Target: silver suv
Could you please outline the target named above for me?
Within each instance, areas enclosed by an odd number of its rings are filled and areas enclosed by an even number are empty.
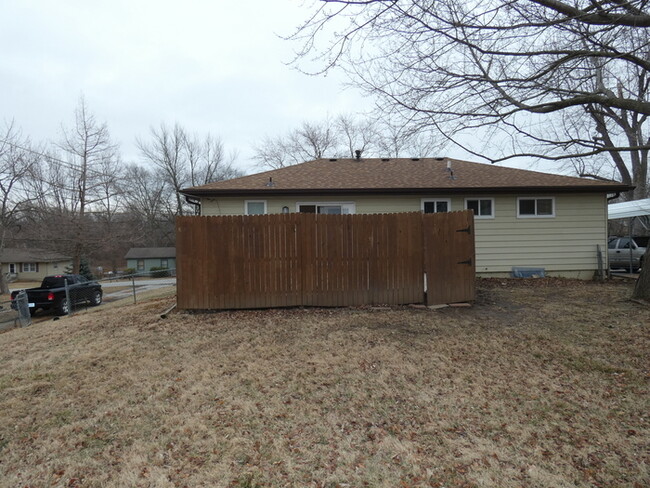
[[[613,269],[616,268],[623,268],[630,269],[630,261],[634,270],[640,269],[643,265],[643,256],[646,251],[646,247],[639,247],[634,240],[628,237],[610,237],[608,241],[608,253],[609,267]]]

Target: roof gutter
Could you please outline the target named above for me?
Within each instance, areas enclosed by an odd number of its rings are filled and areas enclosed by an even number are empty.
[[[192,198],[217,197],[272,196],[302,195],[396,195],[467,194],[488,194],[523,193],[618,193],[631,190],[635,187],[621,184],[608,186],[602,185],[547,187],[549,186],[529,187],[523,187],[439,188],[350,188],[290,189],[269,188],[259,189],[220,189],[186,190],[180,192],[186,196],[187,203],[200,204],[200,202]]]
[[[201,213],[201,203],[199,199],[193,198],[185,193],[185,199],[188,204],[194,205],[195,209],[195,215],[200,215]]]

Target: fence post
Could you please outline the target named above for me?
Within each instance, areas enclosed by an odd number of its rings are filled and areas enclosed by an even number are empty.
[[[131,275],[132,281],[133,296],[134,304],[137,303],[136,298],[136,294],[135,279],[135,275],[133,274]]]
[[[16,296],[15,300],[16,300],[17,309],[19,314],[19,320],[21,327],[23,327],[31,325],[31,315],[29,310],[29,306],[27,294],[25,290],[21,290]]]
[[[68,309],[67,315],[72,315],[72,303],[71,305],[69,286],[67,278],[64,278],[64,282],[66,301],[67,301]]]

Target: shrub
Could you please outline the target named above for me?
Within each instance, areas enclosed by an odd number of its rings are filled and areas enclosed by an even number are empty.
[[[162,277],[168,277],[170,276],[170,272],[168,268],[164,267],[150,267],[151,277],[159,278]]]

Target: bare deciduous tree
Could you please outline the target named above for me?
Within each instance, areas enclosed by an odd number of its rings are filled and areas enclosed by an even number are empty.
[[[25,189],[28,175],[39,159],[31,150],[29,140],[23,137],[12,123],[7,125],[0,137],[0,254],[5,248],[5,241],[10,231],[19,224],[20,213],[25,210],[30,198],[29,194]],[[0,278],[0,293],[8,293],[7,277],[3,274]]]
[[[494,162],[520,156],[559,160],[603,154],[610,156],[622,181],[638,186],[635,196],[645,195],[647,188],[647,165],[648,135],[644,129],[650,110],[647,75],[650,67],[649,35],[646,26],[650,18],[647,2],[640,0],[621,2],[609,0],[596,3],[586,0],[572,2],[531,0],[518,1],[496,0],[461,2],[453,0],[356,1],[326,0],[318,3],[316,11],[292,38],[305,42],[301,57],[319,55],[324,62],[324,71],[336,65],[343,67],[366,91],[378,96],[380,105],[393,115],[400,114],[418,131],[434,130],[461,146]],[[468,135],[474,139],[479,133],[486,141],[495,136],[503,149],[503,135],[513,137],[509,150],[496,157],[492,151],[467,143]],[[576,125],[565,123],[577,118],[584,122]],[[589,128],[577,133],[575,127]]]
[[[340,115],[333,119],[328,118],[320,122],[304,122],[296,129],[291,130],[288,134],[277,136],[273,138],[267,137],[256,146],[254,159],[260,167],[276,169],[314,159],[327,158],[356,158],[356,151],[361,151],[364,157],[373,157],[428,156],[442,145],[427,134],[421,134],[406,126],[394,124],[388,119],[379,122],[370,116],[363,118],[347,115]]]
[[[145,161],[152,164],[160,173],[166,183],[166,198],[173,215],[183,215],[189,211],[179,191],[184,188],[239,176],[243,174],[233,165],[237,154],[231,154],[228,158],[225,153],[223,143],[209,134],[202,138],[190,134],[178,124],[171,129],[162,123],[158,129],[151,128],[149,142],[138,138],[137,145]]]
[[[267,137],[255,147],[255,154],[254,159],[260,167],[276,169],[310,160],[336,156],[338,150],[335,124],[328,118],[321,123],[317,123],[304,121],[298,128],[292,130],[287,134],[274,137]]]
[[[63,128],[63,139],[58,145],[68,159],[69,164],[64,171],[59,171],[58,175],[65,175],[65,180],[57,182],[59,196],[65,199],[74,223],[72,252],[74,272],[79,273],[81,257],[87,252],[90,240],[87,213],[102,202],[108,206],[117,192],[113,193],[117,171],[117,147],[112,141],[106,124],[98,122],[89,110],[82,96],[75,112],[75,121],[71,128]]]
[[[125,191],[126,211],[129,214],[133,229],[137,229],[131,240],[146,247],[162,247],[171,245],[174,241],[174,233],[173,214],[170,214],[165,204],[165,189],[168,185],[160,173],[137,165],[130,165],[126,170],[124,186]]]

